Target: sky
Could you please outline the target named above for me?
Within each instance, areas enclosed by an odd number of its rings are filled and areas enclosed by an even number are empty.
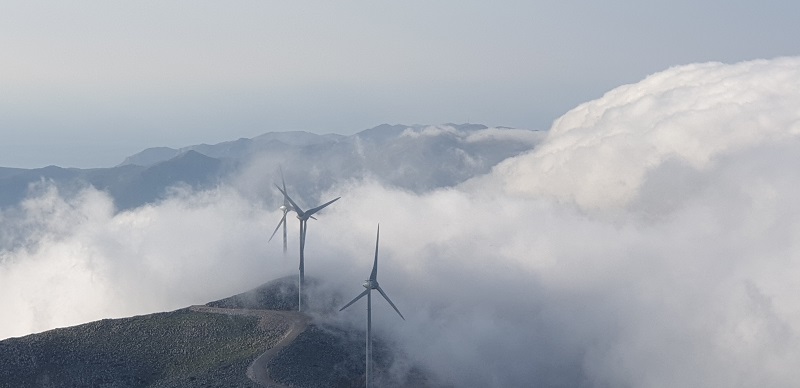
[[[372,264],[376,223],[381,225],[379,282],[407,320],[402,320],[379,298],[373,305],[373,330],[405,353],[391,369],[400,376],[413,364],[424,366],[432,377],[446,385],[472,387],[546,386],[583,387],[791,387],[800,381],[800,244],[800,56],[733,63],[697,63],[669,68],[580,104],[558,117],[542,143],[457,186],[418,194],[366,179],[341,182],[320,198],[342,198],[319,213],[307,231],[305,275],[322,280],[308,295],[316,322],[360,329],[364,328],[364,300],[337,314],[319,312],[343,304],[359,292]],[[203,192],[177,188],[163,201],[123,212],[116,211],[108,194],[91,188],[66,194],[42,181],[20,205],[0,210],[0,308],[9,319],[0,319],[0,339],[99,319],[172,310],[229,296],[278,277],[296,274],[296,254],[284,258],[280,245],[264,242],[283,213],[241,193],[265,169],[253,164],[228,183]],[[296,221],[290,219],[289,242],[297,244]],[[274,203],[280,203],[280,193],[272,189]]]
[[[63,2],[3,0],[0,8],[0,166],[30,168],[58,165],[64,167],[111,167],[144,148],[158,146],[176,147],[233,140],[273,131],[300,130],[348,135],[383,123],[404,124],[479,123],[542,130],[569,110],[620,85],[638,82],[648,75],[676,65],[711,61],[734,62],[799,54],[800,25],[795,21],[800,5],[793,1],[630,2],[462,1],[296,1],[100,1]]]

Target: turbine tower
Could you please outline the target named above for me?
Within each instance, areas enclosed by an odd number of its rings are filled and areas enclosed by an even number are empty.
[[[270,242],[280,227],[283,226],[283,251],[285,257],[287,250],[287,229],[286,222],[287,214],[291,211],[293,211],[292,205],[288,200],[285,194],[286,189],[284,177],[281,168],[280,170],[281,174],[283,190],[284,194],[283,205],[279,209],[283,212],[283,216],[273,232],[268,242]]]
[[[297,217],[300,221],[300,252],[298,294],[298,311],[302,311],[303,306],[302,301],[304,278],[304,249],[307,226],[307,222],[309,218],[314,218],[313,215],[332,203],[341,198],[342,197],[338,197],[321,205],[306,211],[303,211],[288,195],[285,190],[275,185],[281,191],[285,198],[290,204],[297,215]]]
[[[339,310],[341,311],[348,307],[366,295],[367,297],[367,321],[366,344],[366,387],[371,388],[372,369],[371,322],[371,290],[375,289],[381,294],[400,316],[404,320],[403,316],[387,295],[378,284],[377,278],[378,256],[379,230],[379,224],[376,240],[375,254],[373,268],[369,279],[362,284],[367,289],[360,294]]]

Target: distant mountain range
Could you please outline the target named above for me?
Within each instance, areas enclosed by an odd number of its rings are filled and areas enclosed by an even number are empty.
[[[373,178],[385,184],[417,192],[456,185],[476,175],[485,173],[502,160],[533,148],[543,138],[544,132],[501,127],[491,128],[478,124],[448,124],[436,126],[383,124],[350,136],[331,134],[321,135],[305,132],[272,132],[250,139],[241,139],[212,145],[200,144],[177,149],[162,147],[150,148],[128,157],[118,166],[110,168],[81,169],[52,166],[36,169],[0,168],[0,208],[16,205],[28,195],[31,185],[40,182],[52,182],[66,195],[90,185],[111,195],[118,209],[124,210],[155,202],[164,197],[171,186],[184,185],[196,189],[203,189],[229,183],[251,197],[273,199],[272,183],[280,180],[279,167],[283,170],[291,190],[308,203],[316,201],[318,194],[332,187],[335,183],[353,179]]]

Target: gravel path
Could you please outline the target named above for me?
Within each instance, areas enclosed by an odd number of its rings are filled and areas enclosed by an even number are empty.
[[[260,318],[259,326],[268,327],[275,329],[279,328],[284,331],[282,338],[273,346],[254,360],[247,369],[247,376],[256,383],[264,387],[275,388],[287,387],[278,383],[270,378],[267,366],[270,360],[283,348],[290,343],[301,333],[305,331],[311,318],[304,314],[294,311],[222,308],[205,306],[190,306],[191,311],[220,314],[256,316]]]

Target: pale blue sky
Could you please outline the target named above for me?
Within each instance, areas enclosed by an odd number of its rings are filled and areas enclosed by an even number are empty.
[[[750,59],[800,55],[800,3],[793,1],[744,2],[740,1],[609,1],[599,2],[539,1],[289,1],[131,1],[85,0],[76,2],[0,0],[0,167],[40,167],[52,164],[68,167],[105,167],[115,165],[128,155],[150,146],[181,146],[251,137],[270,131],[295,130],[348,134],[383,123],[428,124],[465,121],[545,130],[554,119],[580,103],[596,98],[606,91],[675,65],[705,61],[735,62]]]

